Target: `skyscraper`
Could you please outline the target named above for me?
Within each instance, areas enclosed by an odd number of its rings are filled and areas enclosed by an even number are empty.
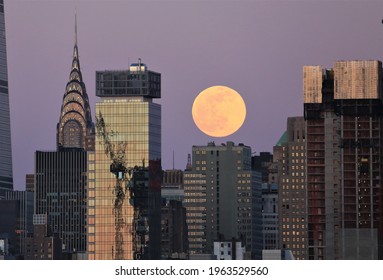
[[[161,182],[158,178],[161,155],[161,106],[153,102],[153,98],[161,98],[161,74],[149,70],[147,66],[140,61],[131,65],[128,70],[114,71],[96,71],[96,95],[102,99],[96,105],[97,127],[94,162],[89,168],[89,174],[88,199],[89,203],[88,214],[88,222],[89,259],[133,259],[146,258],[153,259],[160,258],[161,226],[160,214],[161,210]],[[120,168],[121,172],[113,171]]]
[[[279,226],[278,203],[278,185],[274,184],[262,183],[262,224],[263,246],[263,250],[278,249],[280,248],[279,235]]]
[[[5,192],[13,189],[12,160],[11,141],[10,118],[9,93],[8,88],[7,60],[6,43],[5,28],[4,5],[3,0],[0,0],[0,136],[1,134],[0,141],[0,199],[5,197]]]
[[[94,125],[92,121],[91,112],[88,97],[81,73],[79,56],[77,42],[77,18],[76,16],[75,31],[75,39],[72,64],[68,83],[67,83],[63,99],[59,121],[57,125],[57,148],[81,148],[87,150],[94,150]]]
[[[7,238],[9,245],[9,254],[18,259],[23,259],[25,251],[25,241],[28,235],[33,232],[33,226],[32,222],[33,212],[33,193],[26,191],[7,191],[4,200],[0,200],[0,238]]]
[[[383,258],[382,245],[383,238],[382,167],[382,152],[383,142],[382,131],[383,127],[382,110],[382,63],[378,61],[339,61],[335,63],[334,69],[326,70],[318,66],[305,66],[303,70],[304,74],[304,107],[306,123],[307,141],[307,174],[309,259],[372,259]]]
[[[187,218],[190,254],[213,254],[214,241],[229,241],[233,239],[243,242],[246,248],[247,258],[261,259],[262,251],[261,178],[261,174],[251,170],[251,148],[242,144],[236,146],[232,141],[220,146],[210,143],[206,146],[193,146],[191,170],[185,170],[184,176],[185,206],[187,210]]]
[[[287,131],[278,143],[274,150],[275,161],[278,162],[278,172],[276,176],[279,187],[279,238],[282,249],[290,250],[296,259],[307,259],[308,244],[307,231],[307,205],[306,176],[306,143],[305,122],[303,117],[291,117],[287,119]]]
[[[69,81],[66,86],[62,104],[59,123],[57,125],[57,151],[36,151],[35,156],[35,215],[46,215],[46,226],[50,233],[61,238],[63,249],[63,258],[84,258],[87,250],[86,229],[86,216],[87,204],[86,195],[88,160],[88,151],[94,151],[94,127],[91,116],[88,98],[80,69],[77,41],[77,19],[75,25],[75,36],[72,65]]]
[[[63,246],[63,253],[69,258],[73,258],[75,253],[86,253],[86,200],[87,168],[87,153],[82,150],[62,150],[49,152],[43,151],[36,151],[35,156],[35,214],[47,214],[47,226],[50,233],[61,238]]]

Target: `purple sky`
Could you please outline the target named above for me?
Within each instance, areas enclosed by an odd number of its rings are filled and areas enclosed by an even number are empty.
[[[383,1],[324,1],[312,0],[290,1],[186,1],[119,1],[45,0],[5,0],[5,8],[12,139],[14,181],[16,189],[25,189],[25,173],[33,173],[35,150],[55,150],[56,130],[62,99],[70,70],[74,38],[74,11],[77,6],[78,22],[78,45],[83,76],[92,107],[93,117],[95,113],[95,70],[125,69],[139,58],[152,70],[162,73],[162,134],[162,149],[163,169],[172,168],[172,153],[175,152],[175,168],[184,169],[188,155],[194,145],[204,145],[211,140],[219,144],[228,141],[241,142],[252,147],[253,152],[270,151],[285,129],[287,117],[302,115],[302,65],[320,65],[331,68],[336,60],[367,59],[383,59]],[[247,106],[247,117],[242,128],[233,135],[225,138],[211,138],[199,131],[192,120],[191,109],[194,99],[201,90],[214,85],[225,85],[233,88],[241,94]]]

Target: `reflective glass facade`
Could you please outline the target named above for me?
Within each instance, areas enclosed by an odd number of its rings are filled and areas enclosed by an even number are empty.
[[[4,9],[4,5],[3,1],[0,1],[0,136],[1,134],[0,141],[0,198],[4,197],[7,190],[13,190],[12,167],[11,135],[10,126],[10,111],[8,89],[7,61],[6,46],[5,26]]]
[[[111,172],[110,167],[112,161],[108,153],[105,153],[104,139],[96,134],[95,154],[89,154],[90,158],[88,192],[88,259],[115,259],[116,247],[122,244],[122,259],[135,259],[133,239],[134,233],[137,229],[133,223],[134,213],[133,202],[131,198],[131,194],[125,187],[128,181],[122,181],[125,197],[121,208],[122,214],[122,225],[120,238],[116,233],[115,199],[116,195],[114,191],[117,183],[116,176]],[[110,97],[101,99],[96,105],[96,115],[101,114],[105,122],[105,127],[110,137],[109,139],[115,152],[125,153],[125,165],[128,169],[140,166],[149,167],[149,160],[156,160],[161,158],[161,106],[144,97]],[[116,244],[116,238],[120,239],[119,244]]]
[[[96,95],[100,97],[120,97],[124,96],[128,97],[137,96],[142,96],[152,98],[161,98],[161,74],[148,70],[146,64],[135,63],[130,66],[129,70],[111,71],[96,71]]]

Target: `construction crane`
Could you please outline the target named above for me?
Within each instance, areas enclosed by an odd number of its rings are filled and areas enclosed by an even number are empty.
[[[114,198],[113,212],[115,224],[115,248],[113,252],[115,260],[120,260],[124,258],[123,237],[122,229],[125,225],[122,210],[127,189],[124,185],[127,186],[126,181],[130,180],[131,171],[125,167],[125,162],[126,158],[125,154],[126,146],[126,142],[119,142],[112,145],[110,137],[116,135],[114,131],[108,132],[101,112],[100,111],[98,118],[96,115],[96,128],[97,136],[101,138],[104,146],[104,150],[111,160],[110,171],[112,173],[116,176],[116,183],[113,190]]]

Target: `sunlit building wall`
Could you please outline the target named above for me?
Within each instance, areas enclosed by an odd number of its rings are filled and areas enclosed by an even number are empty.
[[[372,99],[381,98],[381,91],[379,88],[381,85],[381,62],[374,60],[369,61],[359,60],[353,61],[337,61],[334,66],[334,99]],[[315,95],[320,97],[320,94]]]
[[[139,166],[149,167],[149,160],[159,160],[161,156],[161,106],[153,102],[152,98],[160,98],[160,74],[148,70],[145,64],[132,64],[129,70],[121,71],[101,71],[96,73],[97,96],[102,98],[96,105],[96,116],[102,116],[112,144],[115,151],[125,152],[125,166],[129,169]],[[114,209],[116,177],[110,170],[111,159],[105,151],[104,139],[96,133],[95,148],[95,154],[90,156],[93,162],[90,168],[88,192],[89,205],[88,210],[88,259],[114,260],[116,252],[116,242],[122,246],[122,259],[135,259],[133,239],[135,229],[133,223],[134,212],[133,203],[129,191],[125,191],[125,198],[122,206],[123,224],[122,229],[118,232],[122,233],[122,241],[116,241],[116,227]],[[160,201],[158,207],[159,214],[161,210]],[[158,190],[160,199],[160,184]],[[124,184],[129,183],[125,180]],[[158,228],[160,232],[160,223]]]
[[[321,92],[322,88],[322,67],[320,66],[304,66],[303,69],[303,80],[304,102],[307,103],[321,103],[322,101],[322,95],[316,93]]]

